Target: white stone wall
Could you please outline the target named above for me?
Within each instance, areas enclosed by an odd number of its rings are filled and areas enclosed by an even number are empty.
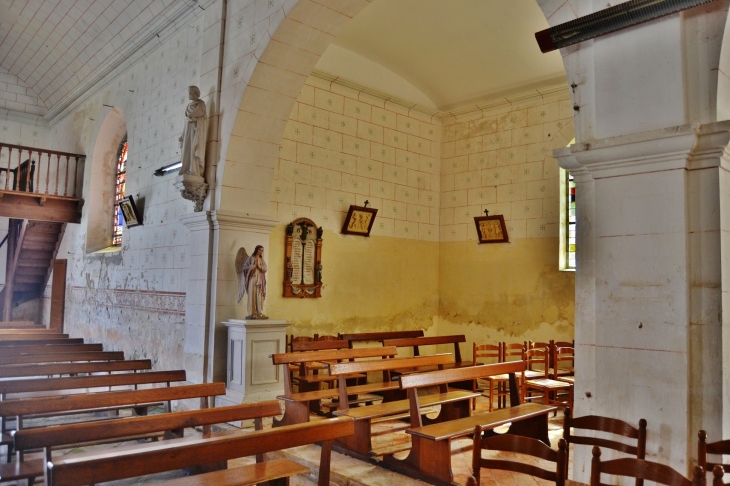
[[[43,115],[46,111],[46,106],[36,93],[23,82],[5,69],[0,67],[0,110],[5,110],[22,113],[30,115]]]

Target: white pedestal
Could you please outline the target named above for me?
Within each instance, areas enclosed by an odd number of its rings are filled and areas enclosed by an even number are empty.
[[[227,376],[227,394],[216,398],[216,406],[223,406],[270,400],[283,393],[284,389],[281,368],[272,364],[270,355],[285,352],[286,328],[291,324],[284,320],[267,319],[265,320],[231,320],[223,323],[228,329]]]

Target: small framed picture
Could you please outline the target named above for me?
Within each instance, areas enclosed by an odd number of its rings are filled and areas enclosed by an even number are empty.
[[[480,244],[485,243],[490,243],[509,242],[508,235],[503,215],[495,215],[493,216],[483,216],[474,218]]]
[[[127,227],[132,227],[144,224],[142,223],[142,215],[139,213],[135,204],[133,196],[130,195],[119,200],[119,208],[122,214],[125,223]]]
[[[377,209],[351,205],[344,222],[341,233],[354,235],[369,236],[377,213]]]

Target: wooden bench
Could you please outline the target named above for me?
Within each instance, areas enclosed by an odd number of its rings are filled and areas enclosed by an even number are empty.
[[[408,331],[392,331],[378,332],[358,333],[340,334],[339,338],[348,341],[350,347],[352,348],[354,342],[377,341],[383,342],[381,341],[392,339],[424,337],[424,330],[410,330]]]
[[[0,321],[0,329],[14,329],[41,328],[43,327],[32,321]]]
[[[271,461],[238,467],[236,468],[212,472],[206,474],[176,479],[155,484],[159,486],[244,486],[262,483],[272,486],[284,486],[289,484],[288,478],[291,476],[309,473],[308,467],[287,459],[279,459]]]
[[[409,399],[405,399],[377,404],[350,408],[347,399],[350,389],[342,386],[339,389],[339,408],[333,413],[338,416],[347,416],[355,420],[355,435],[338,440],[335,445],[339,451],[360,459],[369,460],[371,455],[379,455],[371,448],[372,423],[406,417],[412,413]],[[330,364],[330,373],[334,375],[358,372],[391,371],[424,366],[444,366],[454,362],[451,354],[440,354],[440,355],[387,359],[388,360]],[[438,394],[428,395],[416,398],[420,406],[427,407],[441,405],[441,412],[432,422],[439,422],[467,414],[472,400],[480,394],[469,391],[452,391],[443,387]],[[422,423],[421,414],[428,412],[419,410],[418,424]]]
[[[325,374],[319,376],[318,372],[327,368],[323,363],[309,362],[297,364],[292,364],[288,367],[294,382],[298,384],[298,391],[300,392],[317,390],[321,388],[321,383],[333,384],[334,379]],[[309,341],[291,341],[291,347],[293,352],[317,351],[335,349],[345,349],[350,347],[348,341],[342,340],[322,340],[320,341],[313,340]]]
[[[48,336],[42,339],[28,339],[6,340],[0,340],[0,348],[15,347],[33,345],[54,345],[77,344],[84,344],[84,338],[59,338],[52,336]]]
[[[15,435],[15,447],[18,451],[43,450],[43,458],[39,459],[0,465],[0,481],[27,479],[31,480],[44,474],[44,463],[52,460],[52,449],[57,448],[67,448],[100,443],[116,443],[136,439],[162,436],[166,439],[183,437],[185,428],[203,427],[204,433],[209,434],[211,425],[240,420],[255,419],[255,429],[260,431],[263,427],[262,418],[280,414],[279,401],[270,401],[225,407],[159,414],[147,416],[117,419],[101,422],[93,422],[59,425],[18,431]],[[257,456],[257,462],[263,462],[263,456]]]
[[[383,348],[338,349],[304,352],[281,353],[272,355],[273,365],[283,365],[284,381],[284,395],[278,396],[278,398],[285,401],[285,413],[282,419],[273,421],[275,426],[296,424],[309,421],[310,409],[318,413],[322,399],[331,399],[337,397],[339,393],[337,389],[330,389],[300,392],[294,393],[292,387],[292,382],[289,372],[289,364],[304,365],[315,362],[321,363],[368,358],[385,358],[395,355],[397,351],[394,347]],[[398,382],[392,382],[386,378],[383,383],[372,383],[350,387],[350,395],[382,393],[385,400],[389,391],[398,390]]]
[[[146,359],[144,360],[132,360],[101,362],[83,362],[32,364],[14,365],[0,366],[0,379],[9,378],[32,377],[38,377],[58,375],[73,375],[81,373],[100,373],[104,372],[150,370],[152,366],[151,360]]]
[[[257,431],[247,434],[212,434],[201,437],[189,437],[127,447],[120,447],[111,452],[84,453],[55,459],[47,465],[46,482],[48,486],[77,486],[81,484],[93,484],[230,460],[318,442],[322,443],[318,482],[319,486],[329,486],[330,470],[331,441],[354,433],[353,420],[346,418],[334,418]],[[198,481],[191,484],[213,484],[217,485],[239,484],[223,482],[227,474],[217,471],[207,478],[214,478],[207,482],[206,475],[197,476]],[[192,477],[166,483],[180,485],[190,484]],[[254,479],[251,483],[266,481],[263,477]]]
[[[34,345],[8,346],[0,348],[0,355],[5,356],[15,356],[25,354],[63,353],[84,352],[98,352],[103,351],[103,344],[32,344]]]
[[[51,340],[60,341],[69,339],[69,334],[57,334],[45,332],[41,333],[34,333],[30,331],[22,332],[4,332],[0,329],[0,341],[8,342],[17,341],[36,341]]]
[[[52,335],[68,337],[68,334],[64,334],[58,333],[58,331],[54,329],[44,328],[38,329],[0,329],[0,336],[13,335],[45,335],[50,334]]]
[[[27,394],[41,394],[61,390],[86,390],[90,388],[120,386],[165,383],[169,386],[171,382],[185,381],[186,375],[184,370],[155,372],[143,373],[130,373],[110,375],[101,375],[78,377],[54,378],[43,378],[23,380],[0,380],[0,401],[5,400],[8,395]],[[8,425],[6,420],[0,417],[0,429],[2,433],[0,444],[7,446],[7,455],[9,463],[13,448],[13,437],[8,431]]]
[[[426,481],[432,484],[453,484],[453,475],[451,469],[451,441],[457,438],[470,436],[477,425],[485,429],[490,429],[511,423],[508,433],[530,437],[540,440],[549,445],[548,430],[548,414],[557,408],[538,404],[522,404],[491,412],[470,415],[471,409],[467,406],[462,416],[438,423],[422,425],[419,400],[417,394],[418,388],[437,385],[441,387],[455,381],[479,379],[495,375],[508,374],[510,382],[510,404],[520,404],[520,395],[515,375],[524,373],[526,363],[519,361],[475,366],[467,368],[454,369],[401,376],[400,383],[402,388],[408,390],[410,404],[411,428],[405,431],[411,435],[411,449],[406,459],[400,460],[391,455],[383,455],[383,465],[388,468]]]
[[[448,335],[446,336],[425,337],[390,339],[382,341],[384,346],[407,347],[412,348],[413,356],[420,356],[420,346],[432,346],[448,344],[452,344],[454,348],[454,362],[443,368],[455,368],[473,366],[473,362],[464,362],[461,355],[459,343],[467,342],[464,335]],[[473,382],[460,382],[450,384],[450,386],[468,390],[473,390]],[[415,370],[418,372],[433,371],[437,367],[422,367]]]
[[[58,353],[48,352],[40,354],[23,354],[11,356],[0,355],[0,367],[9,365],[28,364],[54,363],[67,362],[92,361],[119,361],[124,360],[124,352],[120,351],[81,351],[77,352],[60,352]]]

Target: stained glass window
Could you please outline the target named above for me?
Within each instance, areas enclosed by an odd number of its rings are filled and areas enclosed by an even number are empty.
[[[576,265],[576,188],[573,176],[568,172],[564,170],[565,184],[566,192],[564,196],[566,201],[566,233],[567,241],[565,246],[566,256],[566,269],[575,269]]]
[[[116,169],[115,192],[115,209],[113,221],[113,246],[120,246],[122,242],[123,220],[122,212],[118,202],[125,197],[126,181],[126,171],[128,146],[126,134],[120,145],[117,157]]]

